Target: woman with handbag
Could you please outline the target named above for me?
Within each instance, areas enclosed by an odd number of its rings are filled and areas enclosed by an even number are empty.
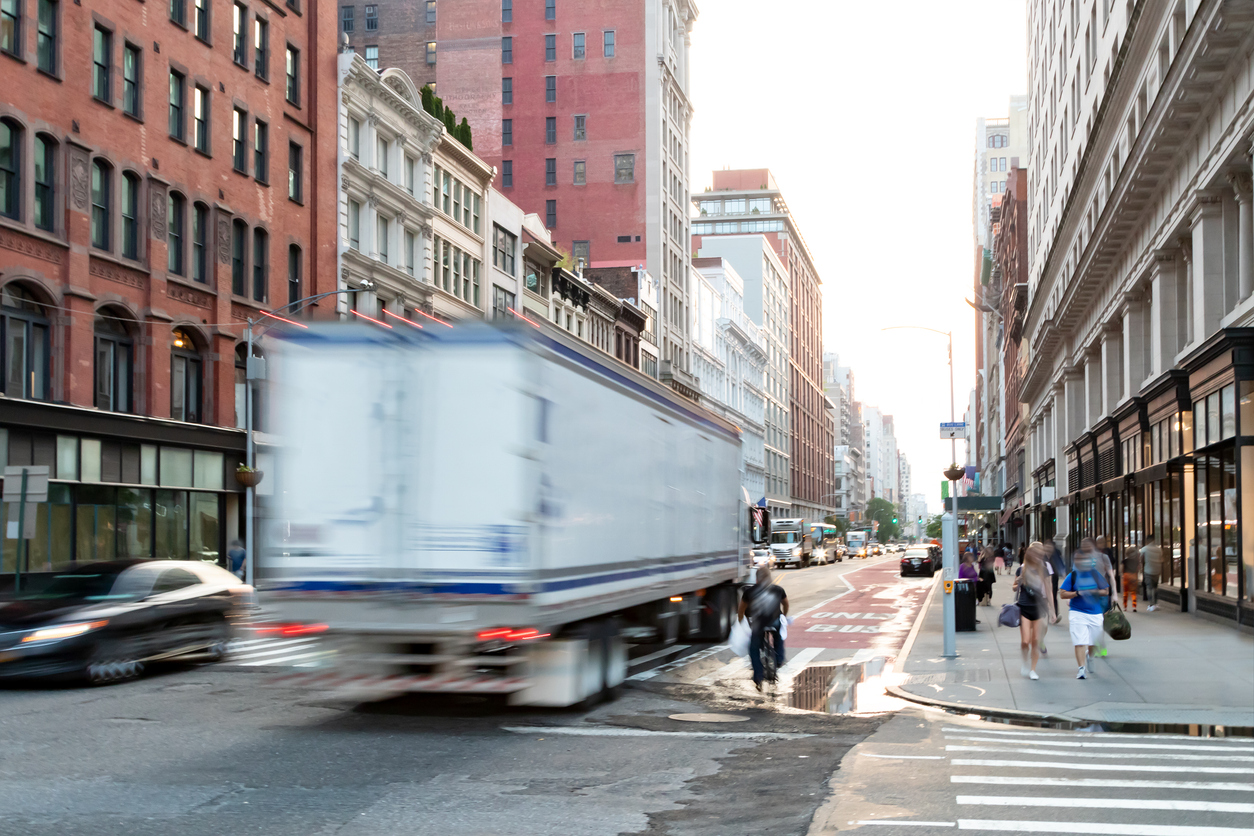
[[[1033,542],[1025,551],[1024,558],[1012,587],[1016,595],[1016,601],[1020,614],[1022,674],[1032,680],[1040,680],[1035,669],[1041,654],[1041,646],[1048,623],[1057,623],[1058,618],[1054,610],[1045,560],[1047,553],[1045,548],[1040,542]]]

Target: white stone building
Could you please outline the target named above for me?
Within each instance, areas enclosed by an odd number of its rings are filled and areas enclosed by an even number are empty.
[[[744,282],[725,258],[712,257],[693,259],[694,274],[692,316],[689,326],[692,348],[693,371],[700,383],[703,406],[721,415],[740,427],[742,435],[742,483],[749,503],[756,504],[766,497],[765,444],[765,404],[764,379],[767,360],[766,339],[762,328],[751,321],[744,311]]]

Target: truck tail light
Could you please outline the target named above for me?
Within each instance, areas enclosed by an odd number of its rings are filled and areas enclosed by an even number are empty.
[[[511,641],[521,641],[532,640],[550,637],[550,633],[541,633],[537,628],[512,628],[502,627],[481,631],[476,635],[479,641],[490,641],[494,640]]]

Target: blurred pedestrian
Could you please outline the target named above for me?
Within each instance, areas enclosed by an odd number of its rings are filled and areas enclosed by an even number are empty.
[[[1040,680],[1035,669],[1042,653],[1044,635],[1048,624],[1057,622],[1058,618],[1049,593],[1048,571],[1045,559],[1047,550],[1040,542],[1036,542],[1026,548],[1023,562],[1019,569],[1012,588],[1016,595],[1016,603],[1020,611],[1021,651],[1021,674],[1032,680]]]
[[[999,550],[995,553],[994,562],[994,570],[996,574],[1001,574],[1006,568],[1006,563],[1002,552]]]
[[[1150,537],[1142,550],[1143,568],[1146,590],[1145,597],[1148,605],[1147,612],[1154,612],[1157,607],[1157,592],[1163,566],[1163,551],[1154,537]]]
[[[1094,653],[1103,633],[1103,615],[1109,603],[1113,588],[1105,574],[1099,571],[1095,543],[1089,538],[1084,538],[1081,551],[1074,556],[1072,572],[1060,583],[1060,596],[1069,602],[1069,629],[1078,665],[1077,679],[1086,679],[1089,671],[1088,660]]]
[[[1061,550],[1055,541],[1051,540],[1047,548],[1051,551],[1047,561],[1051,571],[1052,597],[1055,611],[1059,611],[1058,600],[1058,589],[1060,581],[1067,573],[1066,564]]]
[[[1131,593],[1132,605],[1132,611],[1137,613],[1137,594],[1139,583],[1139,577],[1142,566],[1142,558],[1140,550],[1134,546],[1129,546],[1124,553],[1122,567],[1122,602],[1125,609],[1127,608],[1129,593]]]
[[[1105,537],[1099,535],[1095,541],[1090,540],[1091,546],[1095,552],[1096,570],[1109,582],[1111,590],[1109,601],[1113,602],[1120,586],[1119,578],[1116,572],[1113,550],[1109,548]],[[1104,631],[1099,635],[1095,655],[1102,657],[1107,657],[1109,652]]]
[[[959,573],[959,580],[963,580],[974,581],[978,579],[978,573],[974,551],[969,550],[964,554]]]
[[[994,550],[986,547],[978,567],[978,580],[976,586],[977,603],[983,602],[985,606],[991,606],[991,598],[996,576],[994,569],[995,563],[999,562],[1000,558],[995,556]]]
[[[244,581],[246,552],[244,547],[240,540],[236,539],[231,541],[227,554],[229,563],[229,570],[239,578]]]

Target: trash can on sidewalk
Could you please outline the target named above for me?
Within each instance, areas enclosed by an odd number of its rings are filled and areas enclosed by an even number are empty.
[[[969,632],[976,631],[976,606],[975,581],[969,580],[959,580],[954,582],[955,612],[955,628],[957,632]]]

